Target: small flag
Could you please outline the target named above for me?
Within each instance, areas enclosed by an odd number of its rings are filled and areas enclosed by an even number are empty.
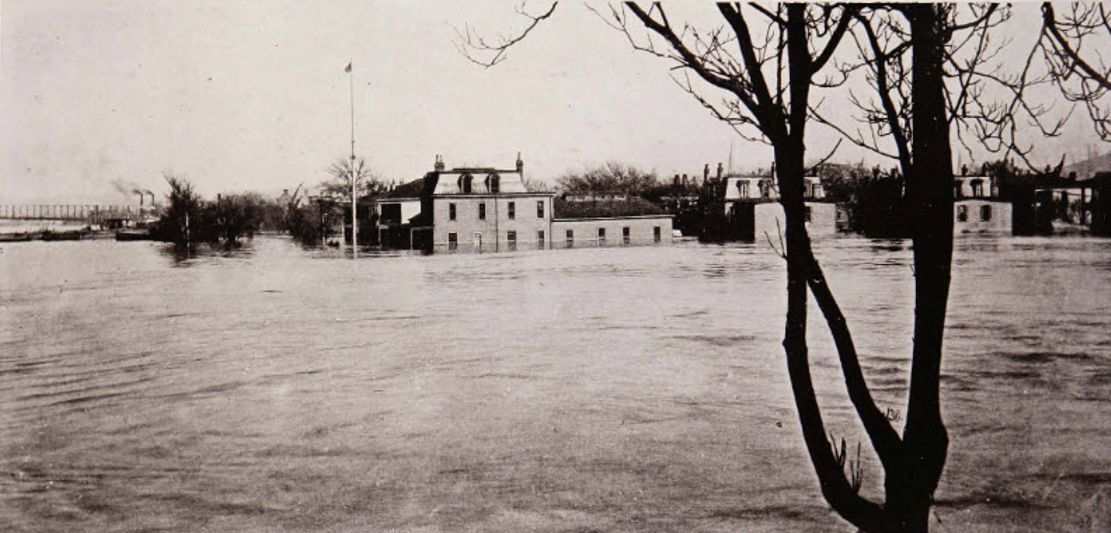
[[[352,62],[349,62],[349,63],[345,68],[344,72],[346,73],[350,73],[352,70]]]

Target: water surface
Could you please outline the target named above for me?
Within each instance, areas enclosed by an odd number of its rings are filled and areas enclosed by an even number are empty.
[[[853,531],[823,504],[802,444],[779,345],[784,307],[782,261],[764,246],[671,246],[443,256],[374,256],[352,261],[333,252],[304,250],[283,239],[261,237],[238,252],[178,257],[158,243],[108,241],[0,244],[0,526],[20,531]],[[952,443],[934,520],[935,531],[1106,530],[1111,504],[1111,240],[1010,239],[958,241],[943,380],[943,403]],[[882,407],[902,415],[914,301],[909,244],[903,242],[838,239],[819,243],[819,253],[852,327],[868,378]],[[831,431],[853,443],[863,438],[839,381],[839,368],[823,324],[815,317],[810,331],[814,372]],[[877,463],[866,460],[864,493],[876,496],[883,482]]]

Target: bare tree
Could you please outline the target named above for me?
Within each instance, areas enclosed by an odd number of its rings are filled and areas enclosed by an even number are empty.
[[[1051,78],[1068,101],[1082,105],[1090,118],[1098,135],[1105,141],[1111,140],[1111,67],[1106,63],[1100,52],[1111,46],[1111,16],[1103,3],[1074,3],[1070,5],[1068,12],[1059,18],[1052,3],[1046,2],[1041,5],[1043,28],[1035,48],[1042,52]]]
[[[355,175],[356,183],[356,189],[360,198],[366,198],[379,193],[385,189],[385,185],[376,173],[370,168],[365,159],[361,157],[353,161],[346,157],[340,157],[326,169],[331,179],[320,183],[321,195],[350,203],[352,190],[351,179]]]
[[[1047,110],[1029,104],[1025,90],[1045,80],[1026,69],[1009,78],[990,66],[999,48],[992,41],[992,30],[1008,18],[1008,11],[994,5],[962,7],[940,4],[801,5],[717,4],[725,25],[703,30],[687,24],[673,25],[661,3],[643,7],[630,1],[599,15],[627,38],[632,47],[671,62],[676,83],[738,134],[773,146],[780,193],[786,219],[787,313],[783,343],[789,376],[807,450],[825,498],[836,512],[863,531],[927,531],[932,500],[947,458],[948,436],[940,411],[940,367],[952,264],[953,220],[951,131],[988,143],[994,141],[994,149],[1024,155],[1030,152],[1016,136],[1019,118],[1035,121],[1043,135],[1055,135],[1063,122],[1042,122]],[[806,126],[811,119],[828,124],[850,141],[898,161],[907,180],[906,193],[912,223],[915,283],[914,332],[906,419],[901,436],[874,401],[862,371],[849,327],[810,245],[805,226],[803,184]],[[860,467],[847,457],[845,446],[829,442],[809,371],[806,324],[808,290],[813,295],[834,339],[848,395],[884,470],[884,501],[876,503],[860,495]],[[874,93],[871,97],[849,93],[851,101],[863,110],[862,127],[846,128],[823,118],[820,101],[811,102],[811,90],[839,86],[857,71],[865,73]],[[846,34],[857,46],[859,60],[824,70]],[[1002,103],[993,102],[984,91],[992,83],[1010,97]]]
[[[556,180],[561,191],[575,193],[616,193],[640,195],[660,183],[655,173],[644,171],[633,166],[612,161],[578,171],[567,172]]]

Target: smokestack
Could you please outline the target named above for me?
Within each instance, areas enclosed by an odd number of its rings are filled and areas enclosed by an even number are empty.
[[[710,167],[708,163],[707,162],[704,166],[703,177],[703,183],[705,183],[708,179],[710,171]]]
[[[134,191],[138,194],[140,202],[140,209],[141,211],[144,204],[144,199],[145,195],[140,191]]]
[[[149,206],[153,208],[155,205],[155,196],[153,192],[148,190],[145,192],[150,195],[150,199]]]

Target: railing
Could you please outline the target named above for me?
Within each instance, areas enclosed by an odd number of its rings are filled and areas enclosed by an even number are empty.
[[[92,224],[99,224],[108,219],[138,220],[147,210],[137,206],[97,205],[77,204],[23,204],[17,205],[0,205],[0,219],[25,220],[48,220],[83,221]]]

